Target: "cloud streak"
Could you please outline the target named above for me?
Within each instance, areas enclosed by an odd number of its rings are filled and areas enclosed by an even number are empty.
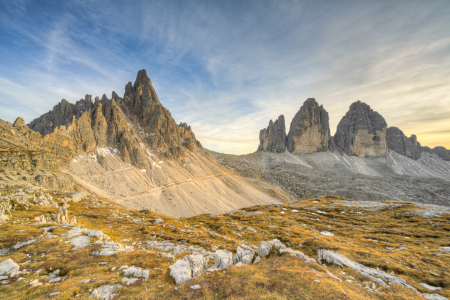
[[[352,102],[360,99],[382,114],[390,126],[398,126],[408,135],[416,133],[420,141],[425,141],[431,146],[439,145],[450,146],[446,128],[450,128],[450,87],[447,82],[450,77],[450,40],[446,31],[450,26],[450,4],[446,1],[421,2],[303,1],[137,1],[130,5],[124,1],[75,1],[53,4],[37,1],[0,4],[0,55],[7,58],[0,69],[0,119],[12,121],[21,114],[28,121],[49,110],[62,98],[74,102],[88,93],[97,96],[114,91],[122,95],[126,83],[134,80],[137,71],[143,68],[147,70],[162,102],[171,112],[176,120],[188,122],[204,146],[213,150],[232,153],[254,152],[257,147],[259,130],[281,114],[285,115],[288,127],[293,116],[308,97],[315,97],[329,113],[332,133]]]

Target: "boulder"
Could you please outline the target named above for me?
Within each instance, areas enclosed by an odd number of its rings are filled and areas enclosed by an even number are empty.
[[[261,241],[261,242],[257,249],[257,254],[258,252],[259,257],[263,257],[268,256],[272,249],[272,244],[269,244],[271,243],[265,241]]]
[[[280,115],[274,124],[271,119],[267,128],[260,131],[260,144],[258,148],[259,151],[266,151],[270,152],[281,153],[285,152],[286,146],[286,131],[284,115]]]
[[[287,136],[287,147],[288,151],[294,154],[308,154],[323,151],[327,151],[329,144],[330,136],[329,119],[327,111],[322,107],[324,106],[318,104],[314,98],[308,98],[294,117],[291,123],[289,132]]]
[[[190,265],[189,261],[185,260],[177,260],[173,265],[169,267],[170,271],[169,275],[174,278],[177,285],[180,285],[185,283],[191,280],[192,276],[192,270],[190,269]]]
[[[19,273],[20,266],[16,263],[10,258],[0,263],[0,276],[11,275],[9,276],[16,274],[18,271]]]
[[[298,257],[302,260],[307,263],[311,263],[315,262],[315,260],[311,258],[310,258],[300,251],[291,249],[292,248],[283,248],[285,249],[280,249],[279,252],[280,255],[286,253],[290,254],[291,257]]]
[[[360,101],[356,101],[350,106],[349,110],[339,123],[334,138],[335,145],[348,154],[368,157],[375,156],[380,156],[388,153],[388,149],[386,139],[387,124],[383,117],[378,113],[372,110],[370,106]]]
[[[206,271],[207,267],[208,259],[202,255],[198,254],[199,255],[190,255],[184,258],[189,262],[189,266],[191,270],[192,274],[191,275],[192,279],[200,276],[202,272]]]
[[[90,298],[96,297],[97,298],[104,300],[110,300],[114,298],[114,297],[118,295],[119,294],[114,292],[122,286],[120,284],[116,284],[114,285],[104,285],[97,288],[93,291],[89,297]]]
[[[227,269],[230,268],[233,264],[233,259],[232,254],[230,251],[226,250],[219,250],[214,253],[215,257],[215,263],[213,267],[210,269],[215,270]]]
[[[237,247],[236,260],[237,262],[241,262],[244,264],[251,264],[253,260],[254,254],[255,256],[255,251],[250,246],[245,244],[242,244]]]

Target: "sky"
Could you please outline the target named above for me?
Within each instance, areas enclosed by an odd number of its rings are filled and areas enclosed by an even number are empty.
[[[242,154],[256,151],[259,143],[259,131],[284,113],[288,132],[291,120],[307,98],[314,97],[329,112],[331,135],[352,103],[360,99],[385,118],[389,126],[399,127],[408,136],[416,134],[421,145],[450,147],[450,1],[377,0],[254,1],[217,0],[213,1],[86,1],[78,0],[64,1],[12,0],[0,2],[0,119],[12,122],[21,115],[27,123],[50,110],[63,98],[73,103],[88,94],[101,97],[104,93],[110,98],[113,90],[122,96],[127,82],[134,82],[139,69],[146,69],[160,100],[177,122],[187,122],[205,148],[225,153]]]

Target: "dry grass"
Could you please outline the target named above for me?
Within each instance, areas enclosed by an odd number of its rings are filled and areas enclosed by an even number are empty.
[[[204,215],[179,219],[144,211],[128,210],[106,200],[91,198],[70,205],[71,215],[75,215],[82,226],[87,228],[101,230],[115,241],[128,245],[136,242],[134,251],[110,256],[92,256],[91,252],[100,246],[96,243],[82,249],[72,250],[72,245],[65,243],[61,236],[72,228],[59,226],[52,230],[53,238],[43,237],[42,225],[34,225],[34,216],[52,212],[55,208],[33,206],[28,211],[18,206],[9,222],[0,226],[0,248],[9,248],[15,244],[35,238],[37,242],[12,251],[1,257],[0,261],[11,258],[18,263],[30,262],[20,267],[32,273],[22,276],[26,279],[0,286],[0,299],[46,299],[51,292],[61,292],[55,299],[87,298],[94,288],[106,284],[121,283],[123,276],[117,270],[111,271],[112,267],[135,265],[150,270],[150,278],[119,289],[118,299],[159,299],[163,298],[188,299],[264,299],[421,299],[415,292],[396,285],[370,292],[366,287],[372,287],[372,282],[351,269],[317,264],[308,264],[288,256],[271,255],[259,264],[205,274],[177,288],[167,270],[174,260],[157,253],[162,251],[147,247],[145,240],[166,240],[185,245],[196,245],[212,252],[212,246],[235,251],[238,244],[245,241],[256,246],[262,241],[276,238],[311,257],[317,258],[317,249],[329,249],[341,253],[356,262],[394,274],[404,279],[411,285],[421,292],[434,293],[422,287],[419,282],[442,287],[438,294],[450,298],[450,254],[437,248],[450,246],[450,220],[448,215],[429,219],[410,215],[405,212],[415,206],[410,204],[373,211],[342,206],[333,202],[337,197],[321,197],[286,205],[249,207],[233,214],[215,215]],[[48,274],[59,268],[66,279],[60,283],[46,284],[49,280],[34,274],[38,269],[43,269],[40,275]],[[45,285],[33,288],[29,287],[25,282],[37,278]],[[152,222],[160,216],[166,222],[156,225]],[[406,247],[406,250],[389,250],[385,247]],[[327,271],[341,278],[342,282],[328,276]],[[193,290],[189,287],[194,284],[200,284],[201,290]],[[322,235],[323,231],[333,232],[334,236]],[[80,284],[85,279],[92,279],[88,284]],[[245,229],[249,227],[256,229],[256,233]]]

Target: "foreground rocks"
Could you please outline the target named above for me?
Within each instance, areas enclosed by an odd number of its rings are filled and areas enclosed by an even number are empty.
[[[181,260],[177,260],[174,264],[169,267],[169,274],[175,281],[177,285],[180,285],[188,282],[192,279],[199,276],[205,271],[211,272],[221,270],[228,269],[234,266],[238,267],[254,263],[255,264],[261,262],[261,258],[269,255],[272,251],[272,249],[276,249],[280,255],[287,253],[294,257],[297,257],[307,263],[315,263],[315,260],[308,257],[301,252],[287,247],[278,240],[276,239],[270,241],[262,241],[257,249],[258,256],[254,259],[256,252],[249,244],[242,244],[238,245],[235,258],[229,250],[217,250],[214,254],[215,261],[213,266],[208,269],[208,258],[201,255],[191,255],[187,256]]]

